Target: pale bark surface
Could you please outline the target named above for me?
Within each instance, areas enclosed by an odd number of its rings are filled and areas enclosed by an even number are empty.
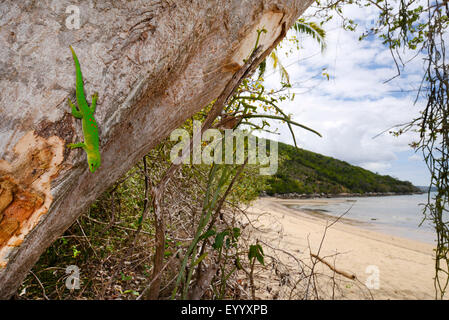
[[[219,95],[227,83],[249,55],[255,43],[258,29],[266,28],[268,32],[261,37],[262,52],[268,48],[281,33],[283,23],[287,29],[310,4],[311,0],[256,0],[128,1],[76,1],[80,10],[81,24],[80,30],[69,30],[66,25],[68,1],[10,1],[0,3],[0,298],[7,298],[14,294],[23,279],[44,250],[107,188],[156,145],[189,117]],[[84,151],[77,149],[70,151],[66,147],[67,143],[82,141],[81,122],[72,116],[67,101],[68,96],[74,100],[75,71],[69,45],[73,46],[81,63],[87,98],[97,91],[99,95],[96,117],[100,130],[102,166],[93,174],[88,171]]]

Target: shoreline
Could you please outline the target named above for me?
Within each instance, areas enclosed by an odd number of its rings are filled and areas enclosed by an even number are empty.
[[[394,236],[380,232],[366,229],[343,219],[334,224],[327,232],[321,247],[320,245],[326,225],[334,221],[336,217],[330,217],[326,215],[315,215],[291,208],[286,205],[304,204],[304,200],[261,197],[248,208],[248,216],[256,227],[253,231],[257,237],[267,243],[274,244],[282,250],[286,250],[292,253],[303,261],[310,261],[310,252],[314,253],[319,252],[319,257],[334,257],[328,259],[336,268],[355,275],[359,281],[359,285],[348,283],[344,285],[340,294],[336,299],[368,299],[366,295],[361,292],[360,283],[363,287],[370,276],[369,270],[374,266],[379,269],[379,289],[370,290],[374,299],[434,299],[434,292],[433,279],[434,274],[433,245],[423,242]],[[270,297],[263,287],[265,282],[271,282],[272,274],[266,274],[258,291],[259,295],[269,299]],[[330,274],[330,269],[321,263],[318,271],[323,274]],[[322,292],[323,299],[330,298],[327,292]]]
[[[333,199],[349,197],[385,197],[392,196],[415,195],[420,195],[428,192],[414,192],[396,193],[392,192],[380,193],[376,192],[360,193],[340,193],[336,194],[318,193],[309,194],[289,193],[280,194],[276,193],[272,195],[269,195],[265,193],[261,194],[258,198],[268,198],[291,199],[295,200],[312,199],[318,199],[322,198]]]

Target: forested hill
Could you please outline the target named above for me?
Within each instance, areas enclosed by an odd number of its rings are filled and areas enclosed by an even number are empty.
[[[267,186],[265,191],[270,195],[274,194],[297,193],[302,194],[323,193],[328,194],[351,193],[411,193],[422,191],[407,181],[401,181],[390,176],[377,174],[357,166],[350,165],[349,163],[319,154],[294,147],[283,143],[279,143],[279,166],[276,174],[268,178],[266,182]]]

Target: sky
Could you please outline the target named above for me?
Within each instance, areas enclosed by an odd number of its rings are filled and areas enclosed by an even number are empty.
[[[409,181],[416,185],[428,185],[430,177],[421,153],[415,153],[409,144],[417,139],[417,134],[412,132],[396,137],[388,133],[388,129],[396,125],[406,123],[417,117],[423,106],[423,102],[414,103],[422,72],[422,59],[418,57],[407,64],[401,76],[385,83],[389,79],[397,74],[395,65],[388,48],[383,45],[380,40],[373,37],[360,41],[358,40],[365,27],[371,26],[377,14],[370,8],[361,9],[349,8],[345,13],[352,18],[361,26],[356,32],[346,31],[341,28],[341,21],[337,20],[325,25],[327,46],[323,54],[318,44],[306,36],[301,38],[302,48],[286,56],[281,50],[278,54],[289,75],[295,97],[294,101],[285,101],[279,104],[287,114],[291,114],[293,120],[316,130],[322,134],[322,138],[299,128],[295,129],[295,133],[299,147],[339,159],[375,172]],[[272,129],[277,128],[279,135],[260,134],[292,145],[293,141],[287,126],[279,122],[271,121]],[[270,88],[279,88],[280,75],[268,67],[265,76],[265,87]],[[329,75],[329,80],[323,74],[323,67]],[[283,50],[287,51],[290,45],[284,45]]]

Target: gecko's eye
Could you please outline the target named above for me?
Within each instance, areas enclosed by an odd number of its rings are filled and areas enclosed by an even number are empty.
[[[88,161],[88,165],[89,171],[93,173],[93,172],[97,171],[96,170],[99,166],[99,161],[98,161],[94,159],[89,159]]]

